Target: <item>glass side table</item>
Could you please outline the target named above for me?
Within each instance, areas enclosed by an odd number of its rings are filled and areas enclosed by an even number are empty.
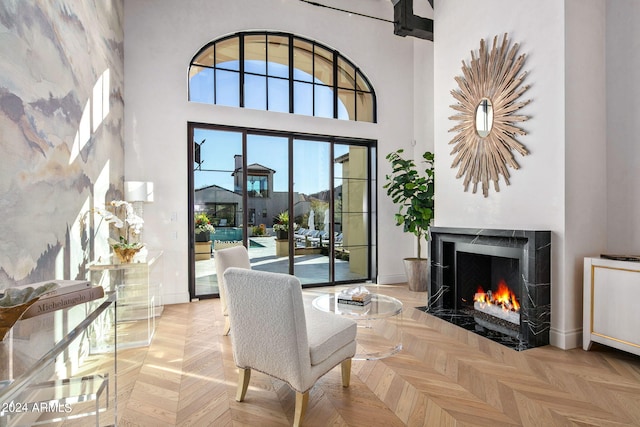
[[[403,304],[398,299],[384,295],[372,293],[370,303],[363,307],[343,304],[338,304],[335,292],[316,297],[311,304],[316,309],[327,312],[332,312],[356,320],[358,327],[357,339],[358,345],[358,351],[353,358],[357,360],[375,360],[385,358],[397,353],[402,349],[402,320]]]
[[[117,425],[117,355],[115,347],[108,353],[92,353],[93,341],[102,339],[96,332],[96,326],[117,302],[115,291],[102,298],[26,319],[19,320],[0,344],[0,426],[31,426],[45,424],[67,425],[66,420],[79,419],[74,421],[80,425]]]
[[[104,260],[99,260],[90,264],[89,268],[91,280],[94,284],[102,285],[105,290],[117,292],[117,322],[118,348],[123,349],[150,345],[155,332],[156,320],[161,314],[163,309],[162,296],[162,276],[163,272],[162,259],[162,250],[147,253],[147,256],[130,263],[122,263],[112,258]],[[103,341],[102,344],[105,350],[110,350],[111,343]]]

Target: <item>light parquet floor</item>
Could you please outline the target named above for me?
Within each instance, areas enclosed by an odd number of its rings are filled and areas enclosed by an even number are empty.
[[[389,328],[402,327],[404,348],[400,353],[382,360],[353,362],[351,386],[345,390],[341,386],[339,366],[321,379],[311,391],[304,426],[593,426],[640,426],[640,357],[599,346],[588,352],[578,349],[565,351],[549,346],[517,352],[415,309],[425,303],[426,294],[410,292],[405,285],[379,286],[379,292],[399,298],[404,304],[403,319],[390,321]],[[246,399],[242,404],[235,401],[237,372],[233,360],[230,337],[221,336],[223,323],[218,300],[204,300],[187,304],[166,306],[157,326],[156,336],[148,348],[125,350],[118,353],[118,424],[124,426],[284,426],[292,424],[295,395],[284,383],[253,371]],[[315,288],[303,291],[309,303],[318,294],[335,288]]]

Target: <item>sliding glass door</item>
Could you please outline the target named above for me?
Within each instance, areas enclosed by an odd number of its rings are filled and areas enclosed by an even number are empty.
[[[314,140],[294,139],[293,144],[293,210],[297,226],[294,235],[294,263],[293,274],[297,276],[303,284],[331,283],[330,261],[331,229],[330,219],[331,201],[331,143],[320,140]]]
[[[243,152],[243,133],[239,132],[198,127],[193,127],[191,130],[192,140],[193,165],[190,189],[193,224],[190,232],[193,242],[191,246],[191,265],[190,292],[192,297],[218,294],[218,284],[213,256],[215,249],[235,244],[243,244],[243,208],[244,204],[242,186],[238,182],[236,175],[239,160]],[[205,230],[195,233],[197,226],[206,221],[214,228],[212,232]]]
[[[289,210],[289,138],[278,136],[247,134],[246,155],[246,163],[238,173],[242,176],[242,171],[246,169],[247,206],[248,214],[247,227],[249,251],[252,269],[284,273],[290,273],[288,242],[288,238],[280,239],[274,229],[274,225],[278,222],[277,218],[283,217]]]
[[[346,280],[357,281],[369,278],[376,259],[371,255],[375,253],[374,238],[373,215],[371,202],[375,188],[375,181],[372,176],[372,147],[342,144],[334,144],[334,214],[335,240],[334,244],[336,276]]]
[[[376,259],[375,234],[375,147],[373,142],[275,132],[258,131],[200,124],[189,124],[192,171],[189,182],[192,236],[190,259],[190,292],[193,299],[218,295],[218,282],[215,271],[215,252],[224,248],[242,244],[248,248],[252,269],[293,274],[306,286],[369,281],[375,276]],[[195,228],[204,218],[216,229],[211,232],[195,233]]]

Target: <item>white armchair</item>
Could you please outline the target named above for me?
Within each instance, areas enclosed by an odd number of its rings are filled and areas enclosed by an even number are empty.
[[[219,289],[219,294],[222,308],[222,312],[225,322],[223,335],[228,335],[230,331],[230,326],[231,326],[228,314],[227,300],[224,287],[224,273],[227,268],[232,267],[251,269],[247,248],[241,245],[226,248],[224,249],[216,249],[214,253],[214,259]]]
[[[284,274],[234,268],[228,268],[224,274],[229,316],[233,326],[232,345],[235,363],[240,369],[236,401],[244,400],[252,368],[286,382],[296,393],[294,426],[300,425],[305,412],[310,390],[318,379],[341,363],[343,387],[348,387],[350,380],[351,359],[356,351],[356,322],[335,314],[304,307],[300,282],[296,277]]]

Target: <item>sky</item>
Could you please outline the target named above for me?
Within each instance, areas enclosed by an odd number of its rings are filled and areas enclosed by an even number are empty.
[[[225,131],[197,128],[194,132],[194,141],[199,144],[205,141],[201,146],[202,171],[196,171],[194,175],[194,183],[196,189],[215,184],[233,191],[233,178],[232,173],[235,167],[234,155],[242,153],[242,132]],[[328,142],[295,139],[293,148],[294,166],[294,190],[301,193],[310,194],[328,190],[330,186],[329,180],[330,154]],[[284,137],[254,135],[248,134],[247,139],[247,164],[257,163],[277,171],[274,175],[274,191],[288,191],[288,139]],[[349,151],[346,145],[336,145],[334,149],[335,158]],[[340,176],[340,164],[334,164],[334,176]]]
[[[194,182],[196,189],[215,184],[233,191],[234,184],[231,174],[235,167],[234,156],[242,153],[242,134],[238,132],[195,129],[193,142],[200,143],[205,140],[201,147],[202,171],[195,171]],[[288,77],[288,66],[268,61],[265,74],[265,62],[246,60],[245,65],[245,108],[267,109],[267,96],[270,111],[288,112],[289,82],[278,77]],[[295,140],[294,145],[294,191],[310,194],[330,189],[329,175],[329,143]],[[247,164],[257,163],[274,170],[274,191],[288,191],[288,141],[283,137],[248,135],[247,144]],[[319,80],[298,69],[294,69],[294,110],[296,114],[311,115],[333,117],[333,91]],[[239,106],[239,60],[216,65],[222,69],[216,69],[216,103],[220,105]],[[190,77],[190,101],[213,103],[214,69],[204,69]],[[339,99],[338,106],[338,119],[348,119],[348,112]],[[347,152],[346,146],[336,145],[334,149],[336,158]],[[334,170],[335,176],[340,176],[340,170]],[[334,168],[340,169],[342,165],[334,164]]]
[[[265,61],[245,60],[245,108],[267,110],[267,96],[268,98],[268,111],[289,112],[289,91],[288,66],[271,62],[266,63],[269,71],[265,70]],[[189,86],[189,99],[193,102],[199,102],[236,107],[240,106],[239,97],[239,61],[230,61],[217,64],[217,70],[202,67],[190,77]],[[293,105],[295,114],[333,118],[333,89],[318,79],[298,69],[294,69],[294,100]],[[349,120],[349,113],[338,98],[338,119]]]

